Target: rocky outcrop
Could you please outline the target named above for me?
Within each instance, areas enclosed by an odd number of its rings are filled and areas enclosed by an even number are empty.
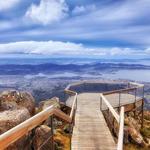
[[[31,116],[34,115],[35,109],[35,101],[31,94],[27,93],[27,92],[11,91],[6,91],[2,93],[1,92],[0,99],[0,111],[11,110],[19,109],[20,108],[24,108],[28,109],[29,112]]]
[[[140,135],[140,131],[139,133],[135,128],[131,127],[129,127],[128,130],[128,132],[130,136],[131,137],[133,142],[136,144],[140,145],[141,146],[147,146],[147,145],[144,140],[141,134]]]
[[[20,108],[22,109],[15,110],[11,111],[13,110],[9,110],[2,112],[0,112],[0,134],[1,134],[14,127],[27,119],[30,118],[30,115],[27,109],[25,108]]]
[[[8,110],[1,112],[0,113],[0,134],[1,134],[12,128],[29,118],[30,118],[30,116],[29,111],[25,108],[21,108],[17,110]],[[7,148],[7,150],[25,150],[30,149],[30,144],[26,144],[30,142],[29,141],[30,134],[29,134],[27,135],[26,135],[20,139],[12,145]]]
[[[36,150],[40,148],[41,150],[45,149],[44,148],[48,150],[49,149],[51,149],[52,145],[51,140],[49,139],[51,136],[51,128],[45,125],[43,125],[39,126],[38,128],[36,128],[33,139],[33,146],[34,150]]]
[[[0,94],[0,134],[4,133],[5,132],[23,122],[28,119],[33,115],[34,115],[35,109],[35,101],[31,94],[27,93],[28,92],[10,91],[5,91]],[[28,133],[17,141],[7,148],[7,150],[30,150],[30,133]]]
[[[53,98],[45,100],[46,101],[41,101],[39,104],[39,111],[41,111],[47,108],[48,107],[52,106],[52,105],[57,108],[60,108],[60,102],[58,97],[53,97]]]
[[[125,124],[129,126],[130,127],[135,128],[139,133],[141,126],[142,125],[138,123],[137,120],[136,121],[133,117],[129,116],[125,118]]]
[[[59,99],[60,98],[54,97],[53,98],[43,101],[42,100],[39,104],[38,112],[39,110],[39,112],[42,111],[48,107],[53,106],[56,108],[59,108],[60,110],[61,107]],[[51,118],[50,117],[46,120],[45,120],[44,124],[48,126],[51,126]],[[55,125],[56,126],[59,124],[61,124],[61,122],[55,118],[54,118],[53,122]]]
[[[26,135],[21,138],[16,142],[11,145],[7,148],[4,150],[32,150],[30,138],[30,135]]]
[[[125,122],[126,126],[125,131],[125,141],[127,141],[128,139],[128,142],[130,138],[131,140],[131,142],[143,147],[147,147],[148,145],[145,141],[145,140],[142,135],[140,131],[141,130],[141,126],[137,120],[130,116],[128,117],[126,117]]]

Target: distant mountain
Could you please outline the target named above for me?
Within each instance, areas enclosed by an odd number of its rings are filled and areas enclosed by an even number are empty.
[[[39,64],[35,65],[27,64],[23,65],[13,64],[0,65],[0,75],[22,75],[33,74],[44,73],[53,74],[53,73],[70,72],[80,73],[85,72],[89,73],[90,72],[100,72],[108,70],[109,71],[113,70],[128,69],[146,69],[150,70],[150,66],[146,65],[136,64],[115,63],[100,63],[82,64],[58,64],[50,63],[46,63],[44,64]]]

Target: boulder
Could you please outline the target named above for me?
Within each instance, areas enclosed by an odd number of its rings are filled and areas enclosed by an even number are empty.
[[[48,107],[52,106],[53,104],[55,108],[59,108],[60,110],[61,105],[60,107],[60,103],[59,98],[55,97],[52,98],[44,101],[41,101],[39,104],[39,108],[38,112],[40,112],[47,108]],[[51,118],[50,117],[46,120],[45,120],[44,124],[48,126],[51,126]],[[59,120],[58,120],[55,118],[54,117],[53,123],[56,125],[60,124]]]
[[[30,135],[26,135],[21,138],[16,142],[11,145],[7,148],[4,150],[32,150],[32,148],[31,144],[32,144],[30,139]]]
[[[14,127],[27,119],[30,118],[30,115],[27,109],[25,108],[20,108],[22,109],[13,110],[9,110],[2,112],[0,112],[0,134],[1,134]]]
[[[43,148],[51,150],[52,146],[52,144],[51,139],[49,139],[51,136],[51,128],[45,125],[42,125],[38,127],[35,129],[35,131],[33,139],[33,146],[34,150],[40,149],[43,150],[45,149]]]
[[[137,120],[132,117],[128,116],[130,117],[126,117],[125,120],[125,124],[130,127],[134,128],[138,131],[140,131],[141,126],[138,122]]]
[[[53,98],[42,101],[39,103],[39,111],[41,111],[47,108],[48,107],[52,106],[53,105],[55,106],[53,107],[60,108],[60,103],[59,98],[55,97],[53,97]]]
[[[0,113],[0,134],[1,134],[16,126],[27,119],[31,117],[30,116],[29,111],[25,108],[21,108],[17,110],[8,110],[1,112]],[[30,144],[26,144],[29,143],[29,142],[30,137],[29,139],[30,134],[28,134],[24,136],[16,142],[12,144],[12,145],[7,148],[7,150],[25,150],[30,149]]]
[[[67,106],[65,103],[61,102],[60,101],[60,106],[62,111],[65,113],[69,115],[71,111],[71,107]]]
[[[12,110],[24,107],[25,108],[27,108],[30,114],[33,115],[34,115],[35,109],[35,101],[31,94],[30,94],[27,92],[11,91],[4,91],[6,92],[2,92],[0,96],[0,111],[11,110]]]
[[[148,121],[150,121],[150,111],[144,111],[144,119]]]
[[[129,127],[128,130],[128,132],[130,136],[131,137],[133,142],[141,146],[146,147],[147,145],[144,140],[141,134],[140,135],[140,131],[139,133],[135,128],[131,127]]]
[[[141,128],[141,126],[138,122],[137,120],[130,116],[128,117],[126,117],[125,120],[125,126],[126,124],[125,131],[125,138],[126,140],[124,141],[128,141],[127,138],[130,139],[131,137],[131,141],[136,144],[144,147],[148,145],[147,144],[144,139],[140,132]]]

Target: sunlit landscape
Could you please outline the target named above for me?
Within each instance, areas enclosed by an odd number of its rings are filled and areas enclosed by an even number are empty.
[[[150,150],[150,44],[150,0],[77,0],[73,1],[69,0],[32,0],[28,1],[16,0],[1,0],[0,3],[0,149],[13,150],[115,150]]]

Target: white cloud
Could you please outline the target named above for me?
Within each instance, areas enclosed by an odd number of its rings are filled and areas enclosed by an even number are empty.
[[[28,54],[33,54],[52,55],[79,55],[86,56],[84,55],[95,56],[137,56],[142,55],[140,56],[149,55],[150,51],[150,49],[142,50],[133,49],[129,48],[122,48],[118,47],[108,48],[103,48],[99,47],[93,48],[87,47],[82,44],[79,44],[71,42],[52,41],[39,41],[41,42],[35,41],[24,41],[20,42],[17,42],[4,44],[0,44],[0,53],[3,54],[15,54],[19,53]]]
[[[9,9],[13,7],[18,3],[19,3],[20,0],[1,0],[0,3],[0,11],[3,11]]]
[[[67,4],[66,4],[65,0],[41,0],[40,4],[39,5],[33,4],[30,6],[25,15],[26,17],[30,19],[34,22],[37,23],[41,23],[45,25],[50,24],[54,22],[58,21],[66,17],[67,16],[68,8]]]
[[[79,52],[84,50],[84,48],[82,44],[77,44],[69,42],[51,41],[43,41],[39,42],[35,41],[24,41],[20,42],[17,42],[4,44],[0,44],[0,53],[18,53],[35,54],[47,54],[51,55],[56,54],[75,54],[79,53]]]
[[[146,49],[145,52],[149,55],[150,55],[150,47]]]
[[[85,6],[77,6],[73,9],[72,13],[76,15],[84,13],[88,13],[95,10],[96,9],[95,5],[89,5]]]

